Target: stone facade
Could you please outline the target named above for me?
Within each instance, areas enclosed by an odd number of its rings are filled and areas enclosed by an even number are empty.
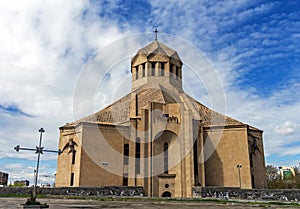
[[[63,152],[59,155],[56,179],[56,186],[142,186],[146,196],[193,197],[192,188],[196,186],[240,187],[249,188],[266,188],[265,168],[262,131],[224,115],[218,113],[203,105],[186,94],[182,88],[182,63],[176,51],[157,41],[155,41],[138,51],[131,61],[132,85],[132,92],[101,111],[61,127],[59,147]],[[241,164],[242,168],[237,168],[237,164]]]

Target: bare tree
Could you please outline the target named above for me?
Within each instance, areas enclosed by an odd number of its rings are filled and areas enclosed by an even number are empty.
[[[280,179],[280,175],[279,170],[278,168],[272,165],[267,165],[266,168],[267,180],[268,182],[275,181],[279,180]]]

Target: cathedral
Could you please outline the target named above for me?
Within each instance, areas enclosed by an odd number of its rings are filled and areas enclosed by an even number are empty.
[[[183,63],[177,52],[159,41],[155,40],[138,51],[131,60],[131,92],[107,107],[93,114],[60,127],[59,149],[63,151],[58,157],[56,180],[56,187],[83,186],[142,186],[144,190],[144,195],[154,197],[192,197],[192,187],[238,187],[248,189],[266,187],[264,151],[262,135],[263,131],[227,116],[221,114],[207,107],[186,94],[182,87],[182,71]]]

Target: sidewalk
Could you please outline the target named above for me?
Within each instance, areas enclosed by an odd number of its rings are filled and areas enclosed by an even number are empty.
[[[53,209],[88,208],[99,208],[106,209],[104,208],[137,209],[199,209],[206,209],[204,208],[213,209],[230,209],[234,208],[236,209],[240,209],[244,208],[251,209],[265,208],[265,206],[253,205],[242,204],[232,203],[222,204],[211,202],[212,203],[200,202],[177,202],[153,201],[142,201],[136,200],[120,201],[116,200],[112,201],[105,201],[87,200],[65,199],[38,199],[38,201],[42,203],[46,203]],[[18,205],[22,204],[26,202],[26,198],[0,198],[0,208],[11,209],[16,209]],[[276,206],[270,208],[286,208],[286,206]]]

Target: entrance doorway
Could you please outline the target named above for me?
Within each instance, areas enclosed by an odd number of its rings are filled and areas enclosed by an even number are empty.
[[[171,197],[171,193],[167,191],[165,191],[164,193],[163,191],[162,197]]]

